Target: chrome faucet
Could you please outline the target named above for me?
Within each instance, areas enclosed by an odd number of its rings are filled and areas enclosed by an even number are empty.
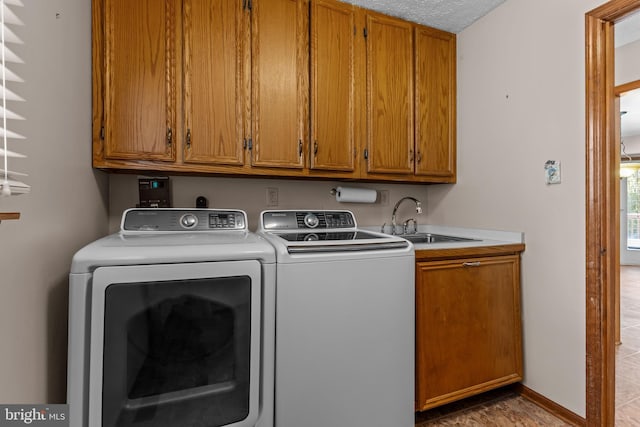
[[[405,200],[410,200],[414,202],[416,206],[416,213],[421,214],[422,212],[421,202],[413,197],[407,196],[400,199],[396,204],[393,209],[392,216],[392,235],[396,235],[396,225],[397,227],[396,218],[396,214],[399,207],[401,203]],[[414,220],[414,226],[417,231],[417,221]]]

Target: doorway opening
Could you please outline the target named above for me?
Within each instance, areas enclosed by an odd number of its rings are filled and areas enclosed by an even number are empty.
[[[615,424],[615,339],[616,285],[620,257],[618,229],[619,225],[619,171],[620,147],[616,142],[614,78],[614,24],[640,10],[640,0],[612,0],[585,15],[586,38],[586,263],[586,421],[588,426],[607,426]]]

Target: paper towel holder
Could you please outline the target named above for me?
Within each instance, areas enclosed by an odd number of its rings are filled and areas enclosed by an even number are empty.
[[[337,202],[344,203],[375,203],[377,196],[377,192],[375,189],[357,188],[339,186],[330,190],[330,194],[334,195]]]

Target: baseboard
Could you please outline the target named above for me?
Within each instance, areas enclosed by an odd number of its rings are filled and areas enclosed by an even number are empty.
[[[531,401],[562,420],[575,426],[581,427],[586,426],[586,419],[580,416],[540,394],[521,384],[514,385],[514,390],[523,397]]]

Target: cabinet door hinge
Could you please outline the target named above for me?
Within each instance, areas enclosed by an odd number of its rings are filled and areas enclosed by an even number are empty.
[[[298,156],[301,157],[302,157],[303,151],[303,143],[301,139],[298,142]]]
[[[191,130],[189,129],[187,129],[186,138],[186,142],[187,148],[191,148]]]
[[[252,138],[249,138],[248,141],[248,147],[249,151],[251,151],[253,147],[253,145]]]
[[[245,137],[243,140],[242,149],[245,150],[246,150],[247,146],[247,140]]]
[[[369,150],[365,148],[364,151],[364,159],[367,160],[368,160],[369,155],[368,151]]]
[[[365,38],[366,39],[368,35],[368,32],[366,26],[363,30],[363,34]]]
[[[172,129],[168,127],[166,137],[167,141],[167,145],[171,146],[172,144]]]
[[[105,130],[104,126],[102,126],[100,132],[100,139],[103,140],[105,139]]]
[[[247,6],[248,10],[250,10],[251,12],[252,8],[252,0],[246,0],[247,2]]]

